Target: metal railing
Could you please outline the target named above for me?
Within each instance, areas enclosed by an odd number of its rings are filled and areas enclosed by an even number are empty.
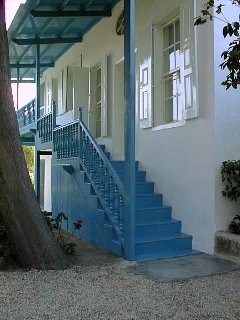
[[[79,115],[79,119],[66,125],[54,129],[54,137],[53,141],[54,145],[54,151],[57,152],[57,159],[69,158],[79,156],[80,163],[93,187],[101,203],[113,226],[120,241],[123,246],[124,222],[124,187],[118,175],[103,151],[100,146],[99,146],[82,120],[82,112],[80,108]]]
[[[35,99],[33,100],[24,106],[20,109],[16,111],[19,127],[20,128],[22,128],[35,122]]]
[[[41,142],[44,143],[51,141],[52,141],[53,120],[53,114],[52,112],[48,112],[50,113],[44,115],[37,120],[37,129],[39,136],[40,139],[41,137]]]
[[[53,134],[54,150],[57,154],[57,159],[76,157],[78,157],[79,153],[79,121],[77,120],[67,124],[54,129]]]

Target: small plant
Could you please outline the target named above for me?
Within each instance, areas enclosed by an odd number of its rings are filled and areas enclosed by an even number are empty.
[[[240,235],[240,215],[236,215],[233,219],[229,225],[229,231],[235,234],[236,234]]]
[[[6,257],[11,255],[10,245],[7,236],[5,226],[2,224],[0,224],[0,257]]]
[[[235,160],[231,161],[224,161],[222,164],[221,169],[222,181],[225,185],[225,189],[222,192],[222,193],[224,197],[228,197],[231,201],[237,201],[237,200],[240,196],[240,160],[237,161]],[[240,235],[240,215],[236,215],[233,219],[229,225],[229,230],[231,233],[238,234]]]
[[[240,195],[240,160],[236,161],[234,160],[232,161],[224,161],[221,167],[222,182],[226,183],[225,184],[225,188],[222,192],[223,196],[229,197],[231,201],[237,201],[237,199]]]
[[[73,223],[74,227],[74,228],[71,234],[67,237],[64,233],[62,226],[63,222],[68,220],[68,219],[64,213],[62,212],[59,213],[56,218],[51,218],[51,213],[49,213],[45,211],[43,213],[50,229],[57,237],[57,241],[58,241],[61,247],[65,252],[66,254],[73,255],[75,251],[76,244],[73,242],[69,242],[76,230],[79,230],[82,226],[83,222],[82,220],[78,220]]]

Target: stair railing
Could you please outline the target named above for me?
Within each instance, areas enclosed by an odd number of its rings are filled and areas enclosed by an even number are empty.
[[[79,121],[77,120],[61,126],[56,127],[53,131],[53,136],[54,150],[57,154],[57,159],[69,158],[74,157],[78,157],[79,155]]]
[[[39,134],[39,138],[41,138],[41,142],[44,143],[51,141],[52,141],[52,112],[50,112],[40,117],[37,121],[37,129]]]
[[[108,215],[117,234],[122,244],[123,244],[124,223],[124,187],[118,175],[103,151],[97,143],[84,123],[82,119],[82,109],[79,107],[79,154],[80,162],[88,177],[94,187],[94,189],[105,211]]]
[[[52,104],[52,111],[46,114],[45,114],[37,120],[37,127],[39,138],[41,138],[41,143],[44,143],[52,141],[53,135],[53,129],[55,128],[56,124],[56,107],[54,101]]]
[[[22,128],[31,124],[35,122],[35,100],[33,100],[26,105],[20,109],[16,111],[18,120],[19,128]]]
[[[61,159],[75,157],[79,157],[80,164],[87,176],[100,202],[109,218],[118,238],[123,246],[124,220],[124,187],[119,177],[101,148],[97,143],[84,123],[82,119],[82,110],[79,108],[79,120],[74,121],[65,125],[57,126],[53,131],[53,135],[54,153],[56,151],[57,159]]]

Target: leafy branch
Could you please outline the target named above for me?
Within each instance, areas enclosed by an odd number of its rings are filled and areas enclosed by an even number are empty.
[[[225,16],[223,12],[224,6],[223,4],[215,5],[215,0],[209,0],[203,5],[203,9],[201,11],[201,15],[195,18],[194,26],[201,25],[213,20],[215,18],[221,20],[224,24],[222,32],[225,39],[227,36],[235,38],[229,44],[228,48],[221,55],[221,57],[224,61],[220,65],[221,70],[227,69],[228,73],[225,80],[221,84],[226,87],[226,90],[231,87],[237,89],[240,84],[240,39],[239,35],[240,25],[240,21],[229,22]],[[240,0],[229,0],[231,4],[240,9]]]

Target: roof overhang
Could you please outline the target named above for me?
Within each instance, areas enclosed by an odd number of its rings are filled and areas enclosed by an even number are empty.
[[[27,0],[25,4],[21,4],[8,31],[9,51],[11,74],[11,78],[18,78],[21,83],[26,78],[31,79],[35,78],[36,52],[36,45],[40,43],[40,50],[41,72],[45,71],[48,67],[53,67],[56,60],[61,56],[75,43],[83,41],[84,35],[104,17],[110,17],[112,9],[120,0]]]

